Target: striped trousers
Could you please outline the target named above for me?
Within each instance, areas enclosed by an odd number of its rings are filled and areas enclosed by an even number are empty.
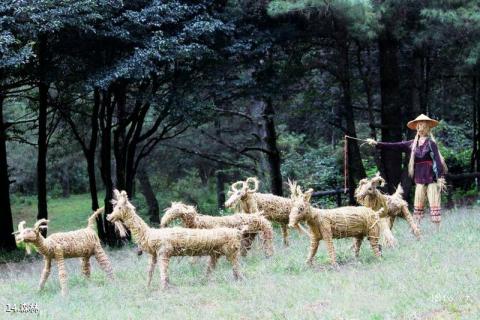
[[[429,184],[416,184],[414,203],[414,214],[417,218],[421,219],[424,215],[425,205],[425,201],[428,197],[428,199],[430,210],[430,215],[432,223],[440,223],[441,219],[441,193],[439,188],[436,183],[431,183]]]

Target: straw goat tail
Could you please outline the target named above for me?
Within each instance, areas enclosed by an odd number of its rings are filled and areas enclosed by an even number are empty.
[[[104,207],[102,207],[98,209],[88,218],[88,223],[87,227],[91,228],[95,228],[96,221],[97,217],[104,213]]]

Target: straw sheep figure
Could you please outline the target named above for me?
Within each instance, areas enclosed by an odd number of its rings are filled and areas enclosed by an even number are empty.
[[[289,220],[289,226],[293,227],[303,220],[310,226],[310,251],[307,260],[307,264],[312,264],[319,245],[320,240],[325,240],[332,265],[337,266],[335,251],[333,243],[333,238],[340,238],[353,237],[355,240],[354,244],[355,256],[359,256],[360,247],[364,237],[368,238],[374,253],[378,257],[382,256],[378,243],[380,232],[378,223],[379,219],[379,215],[383,209],[376,212],[369,208],[363,207],[342,207],[334,209],[321,209],[315,208],[310,205],[310,200],[313,190],[311,189],[303,193],[299,186],[296,192],[292,194],[293,205]]]
[[[97,234],[95,230],[95,223],[97,216],[103,213],[104,209],[100,208],[89,217],[87,227],[83,229],[67,232],[54,233],[46,238],[43,237],[40,231],[47,228],[48,220],[42,219],[36,222],[33,228],[25,228],[25,220],[19,223],[17,232],[15,232],[17,242],[24,242],[28,245],[31,244],[35,246],[38,252],[44,256],[44,268],[42,272],[39,289],[42,290],[50,273],[52,259],[57,262],[58,271],[60,282],[62,295],[66,295],[68,291],[67,286],[67,276],[64,259],[69,258],[81,258],[82,264],[82,272],[88,279],[90,276],[90,257],[94,255],[100,266],[105,272],[109,279],[113,279],[113,274],[110,262],[101,245]]]
[[[162,217],[160,227],[166,227],[172,221],[176,219],[181,219],[184,227],[188,228],[203,229],[211,229],[221,227],[244,229],[248,229],[249,233],[244,235],[242,242],[241,254],[245,256],[257,234],[260,233],[260,237],[262,241],[264,252],[267,257],[273,255],[273,229],[271,224],[267,219],[260,215],[256,214],[237,214],[226,216],[212,216],[199,214],[194,206],[186,205],[180,202],[172,202],[171,207],[167,208],[163,217]]]
[[[379,186],[383,188],[385,181],[378,172],[372,179],[361,179],[355,193],[355,197],[358,203],[364,206],[377,210],[381,208],[385,208],[381,216],[382,220],[387,220],[389,230],[392,230],[394,222],[397,216],[405,219],[408,223],[414,235],[420,240],[421,233],[408,208],[408,203],[403,198],[403,189],[399,183],[395,193],[392,195],[385,194],[378,189]]]
[[[225,207],[230,208],[234,208],[243,213],[252,213],[263,212],[262,215],[272,222],[278,222],[281,226],[284,245],[288,247],[288,230],[289,214],[292,208],[292,200],[288,198],[278,196],[271,194],[258,193],[259,181],[256,177],[251,177],[244,181],[238,181],[232,184],[229,193],[229,198],[225,203]],[[294,227],[301,233],[309,233],[299,224]],[[254,187],[250,189],[250,183],[253,183]],[[293,188],[291,184],[289,188]]]
[[[148,273],[147,285],[150,286],[154,270],[157,263],[157,258],[160,257],[161,284],[166,289],[169,283],[168,274],[168,269],[170,258],[174,256],[210,256],[210,260],[207,272],[207,276],[215,268],[217,261],[220,256],[224,255],[232,265],[233,273],[235,279],[241,278],[239,267],[238,258],[240,250],[243,230],[228,228],[202,229],[192,229],[176,227],[174,228],[163,228],[159,229],[151,228],[136,214],[134,206],[129,202],[128,197],[125,191],[114,190],[114,198],[112,202],[114,205],[113,212],[107,216],[107,220],[113,222],[120,231],[124,234],[123,223],[130,231],[133,239],[142,250],[150,254],[151,258]]]

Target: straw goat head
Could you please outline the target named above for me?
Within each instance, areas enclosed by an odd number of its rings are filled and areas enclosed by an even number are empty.
[[[292,207],[289,216],[289,227],[296,227],[300,221],[305,220],[310,208],[310,202],[313,191],[313,189],[310,189],[305,192],[302,191],[300,186],[296,186],[295,190],[291,192]]]
[[[245,181],[237,181],[231,185],[231,189],[228,193],[229,199],[225,203],[225,207],[229,208],[233,207],[241,201],[245,201],[248,196],[257,192],[258,191],[259,183],[258,179],[255,177],[250,177]],[[253,184],[253,188],[250,188],[250,184],[254,183]]]

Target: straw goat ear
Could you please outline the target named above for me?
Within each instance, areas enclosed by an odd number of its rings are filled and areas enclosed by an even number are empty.
[[[22,232],[24,230],[26,223],[26,221],[21,221],[18,225],[18,233]]]
[[[312,188],[308,189],[304,194],[303,193],[304,199],[306,202],[310,202],[313,191],[313,189]]]
[[[118,189],[114,189],[113,192],[113,198],[114,200],[118,200],[120,196],[120,193]]]
[[[296,187],[297,185],[295,181],[288,179],[288,184],[291,196],[295,196],[296,194]]]

